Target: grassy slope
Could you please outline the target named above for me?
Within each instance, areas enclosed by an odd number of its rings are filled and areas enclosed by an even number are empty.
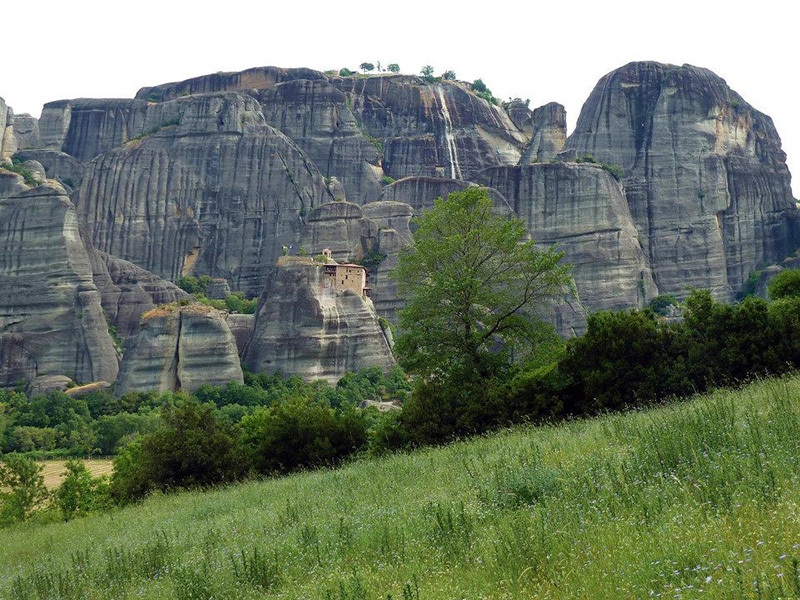
[[[550,427],[520,429],[439,449],[381,459],[362,460],[338,470],[308,473],[273,481],[255,482],[218,491],[154,497],[140,506],[62,524],[0,530],[0,598],[257,598],[268,597],[352,599],[524,598],[799,597],[800,521],[800,378],[754,384],[737,392],[722,393],[665,408]]]

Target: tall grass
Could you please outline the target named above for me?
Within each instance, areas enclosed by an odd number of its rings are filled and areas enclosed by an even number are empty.
[[[343,468],[250,483],[211,492],[152,497],[139,506],[61,524],[21,526],[0,532],[0,597],[17,599],[46,598],[287,598],[419,600],[445,598],[788,598],[800,596],[800,378],[759,382],[737,391],[722,392],[665,407],[554,426],[523,428],[413,454],[357,461]]]

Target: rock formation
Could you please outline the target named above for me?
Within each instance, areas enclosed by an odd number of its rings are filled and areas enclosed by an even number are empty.
[[[33,160],[42,165],[48,179],[55,179],[71,193],[80,185],[86,166],[83,162],[59,150],[38,148],[19,151],[15,156],[23,161]]]
[[[566,118],[566,110],[562,105],[553,102],[536,109],[532,112],[531,123],[532,139],[522,156],[519,164],[523,165],[538,162],[546,162],[556,158],[563,148],[567,139]]]
[[[244,356],[244,352],[252,337],[255,325],[255,314],[245,314],[231,313],[226,316],[226,321],[235,339],[240,358]]]
[[[93,279],[101,294],[103,308],[108,319],[115,329],[125,347],[127,340],[138,333],[141,315],[161,305],[190,300],[190,295],[172,283],[162,279],[134,264],[102,252],[95,252],[93,258]]]
[[[30,373],[30,365],[34,364],[37,375],[65,375],[78,382],[115,381],[118,369],[118,361],[101,305],[100,295],[92,279],[91,252],[80,235],[75,207],[58,186],[40,186],[0,201],[0,290],[0,331],[7,340],[3,342],[5,361],[12,354],[20,367],[9,371]],[[6,386],[16,384],[7,377],[0,385]]]
[[[446,198],[450,193],[462,191],[475,183],[451,179],[431,177],[409,177],[398,180],[384,189],[381,200],[400,202],[410,205],[417,216],[421,215],[426,210],[433,208],[436,198]],[[498,190],[489,189],[489,195],[492,199],[498,211],[513,214],[513,209],[502,194]],[[416,230],[412,222],[411,231]],[[476,176],[475,180],[480,180],[480,176]]]
[[[516,164],[528,139],[514,124],[502,108],[491,104],[473,94],[462,84],[455,82],[428,83],[417,77],[398,75],[382,75],[368,78],[332,78],[332,83],[347,94],[358,123],[368,136],[380,143],[383,150],[383,171],[395,180],[408,176],[436,176],[465,180],[486,167]]]
[[[290,138],[306,153],[326,177],[336,177],[342,184],[345,198],[359,204],[376,199],[380,194],[383,174],[380,143],[375,138],[368,138],[360,128],[345,94],[326,80],[299,79],[281,83],[270,89],[263,89],[257,96],[267,122]]]
[[[16,140],[16,144],[19,150],[38,147],[40,143],[39,136],[38,119],[26,113],[23,113],[18,115],[14,115],[13,122],[13,134]]]
[[[259,301],[254,332],[245,354],[245,363],[253,372],[277,372],[296,374],[305,378],[322,378],[334,383],[347,372],[378,365],[388,371],[395,363],[388,342],[369,299],[355,292],[340,290],[327,273],[326,265],[305,257],[283,257],[272,272]]]
[[[352,262],[364,256],[362,239],[369,236],[369,224],[364,221],[362,210],[358,205],[348,202],[330,202],[322,205],[313,210],[308,214],[299,244],[303,251],[313,256],[319,254],[325,249],[331,250],[333,259],[342,262]]]
[[[2,164],[0,164],[0,198],[14,196],[28,190],[30,186],[26,184],[24,179],[21,175],[8,171],[2,169]]]
[[[0,162],[8,158],[16,152],[17,148],[17,142],[14,136],[13,123],[13,110],[5,104],[5,101],[0,96]]]
[[[719,298],[730,299],[742,286],[751,270],[780,260],[794,251],[798,243],[798,213],[791,195],[790,177],[773,123],[728,87],[724,80],[704,68],[644,62],[629,64],[602,77],[582,109],[575,131],[567,141],[567,148],[578,157],[585,157],[623,169],[623,182],[630,209],[659,292],[685,296],[688,287],[708,288]]]
[[[129,141],[124,147],[106,152],[90,163],[76,198],[81,220],[88,226],[95,248],[130,261],[172,281],[191,273],[225,277],[236,289],[255,294],[260,291],[264,277],[280,254],[283,245],[298,243],[303,215],[330,197],[320,172],[289,139],[264,123],[259,104],[251,97],[235,94],[188,97],[161,105],[163,114],[181,113],[179,124],[168,124],[143,139]]]
[[[158,307],[144,314],[141,321],[141,329],[124,355],[115,391],[119,396],[130,391],[191,391],[203,384],[224,385],[230,381],[244,382],[235,341],[222,313],[212,308],[200,304],[180,305],[174,304],[164,307]]]
[[[372,255],[377,263],[370,265],[370,285],[372,289],[371,299],[374,304],[377,314],[395,323],[398,311],[404,304],[398,295],[396,282],[389,276],[390,272],[397,267],[400,251],[412,243],[412,236],[410,228],[410,220],[413,215],[413,207],[404,203],[392,201],[380,201],[367,204],[362,207],[364,216],[374,223],[377,233]]]
[[[556,244],[564,254],[563,262],[573,265],[573,274],[583,306],[590,310],[616,310],[630,308],[642,308],[655,293],[655,287],[621,186],[612,175],[598,165],[566,163],[544,164],[515,167],[499,167],[485,171],[481,176],[483,183],[500,191],[509,201],[518,215],[525,220],[535,242],[545,245]]]
[[[158,305],[188,299],[173,283],[185,275],[211,275],[221,297],[229,290],[262,295],[257,317],[227,316],[241,355],[255,368],[333,379],[348,369],[392,362],[370,301],[327,290],[320,266],[292,257],[273,267],[283,252],[317,254],[327,247],[338,262],[362,261],[369,269],[371,294],[377,314],[393,320],[402,304],[388,275],[416,228],[411,218],[432,207],[435,199],[477,184],[487,186],[498,211],[522,216],[537,243],[558,243],[573,271],[579,297],[554,303],[553,322],[564,335],[582,331],[587,310],[641,307],[659,292],[684,296],[689,286],[710,289],[718,298],[732,299],[752,273],[791,255],[800,243],[800,216],[791,195],[789,174],[774,125],[710,71],[694,67],[634,62],[603,77],[583,107],[575,132],[567,140],[565,108],[555,102],[532,110],[520,99],[498,107],[473,93],[470,84],[391,74],[352,78],[308,69],[264,67],[142,88],[133,99],[63,99],[45,105],[40,119],[17,115],[0,100],[0,161],[12,155],[40,179],[58,180],[65,189],[44,186],[0,168],[0,232],[9,242],[0,249],[0,275],[27,291],[12,289],[0,303],[0,385],[46,373],[82,380],[109,378],[117,356],[97,350],[109,344],[98,302],[130,351],[134,342],[171,361],[177,344],[157,351],[155,340],[183,318],[175,315],[145,324],[152,338],[140,342],[140,317]],[[137,390],[152,376],[167,390],[183,386],[182,376],[151,361],[149,367],[130,367],[126,377]],[[21,303],[30,290],[42,290],[32,308]],[[44,330],[57,332],[51,350],[41,341]],[[56,285],[44,288],[42,272]],[[45,251],[56,259],[44,264]]]

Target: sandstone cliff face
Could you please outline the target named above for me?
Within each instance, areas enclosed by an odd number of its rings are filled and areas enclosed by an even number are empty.
[[[305,68],[282,68],[271,66],[248,69],[240,72],[223,72],[194,78],[183,81],[142,88],[136,94],[137,99],[156,102],[162,102],[190,95],[229,91],[247,92],[254,90],[271,89],[280,83],[297,80],[321,80],[326,78],[321,72]]]
[[[485,171],[481,176],[483,183],[499,190],[513,206],[517,214],[525,220],[535,242],[546,245],[556,244],[564,254],[563,263],[574,265],[573,274],[582,305],[591,311],[642,308],[655,294],[655,288],[622,188],[612,175],[596,165],[566,163],[496,168]],[[583,326],[579,323],[570,325],[579,331]]]
[[[175,306],[155,309],[143,315],[139,332],[124,355],[115,391],[119,395],[132,391],[191,391],[204,384],[221,386],[231,381],[244,382],[234,337],[227,325],[223,314],[209,307],[195,304],[181,307]]]
[[[326,80],[315,80],[301,79],[278,84],[274,88],[261,90],[257,95],[267,122],[293,140],[311,159],[326,177],[335,177],[342,183],[346,200],[360,204],[377,199],[382,187],[381,179],[383,175],[380,143],[374,139],[369,139],[359,127],[346,95]]]
[[[533,110],[531,121],[531,142],[525,150],[520,160],[520,165],[551,161],[562,151],[566,141],[566,110],[562,105],[553,102]]]
[[[412,234],[410,228],[410,221],[413,215],[413,207],[404,203],[392,201],[380,201],[364,205],[362,210],[365,217],[374,223],[377,228],[377,238],[373,250],[377,255],[385,257],[376,266],[370,269],[372,293],[371,297],[378,315],[396,323],[398,310],[404,306],[404,302],[399,298],[396,283],[390,276],[390,272],[397,267],[400,253],[406,247],[412,244]]]
[[[396,179],[408,176],[432,176],[467,179],[486,167],[516,164],[528,140],[504,111],[469,92],[463,85],[456,82],[426,83],[421,78],[399,75],[388,75],[368,78],[332,78],[330,82],[347,95],[356,119],[366,134],[380,143],[383,149],[383,172]]]
[[[38,147],[40,143],[39,138],[38,119],[26,113],[14,115],[13,126],[13,134],[16,139],[18,149],[21,150]]]
[[[420,216],[427,210],[433,208],[436,198],[446,198],[450,193],[462,191],[475,184],[470,182],[449,179],[430,177],[408,177],[395,182],[384,189],[381,200],[399,202],[412,206],[414,216]],[[496,209],[502,213],[513,214],[513,209],[501,192],[495,189],[489,189],[488,192],[494,203]],[[474,178],[477,182],[482,180],[480,174]],[[413,232],[416,228],[412,222],[411,229]]]
[[[358,205],[347,202],[329,202],[321,205],[308,214],[300,241],[300,247],[312,256],[319,254],[326,248],[331,250],[333,259],[342,263],[354,261],[362,257],[364,240],[369,237],[371,226],[364,221],[362,209]]]
[[[11,172],[0,169],[0,198],[10,197],[21,193],[29,189],[22,176]]]
[[[41,186],[0,201],[0,290],[0,333],[15,334],[12,347],[19,356],[26,355],[29,367],[19,367],[29,373],[32,362],[38,375],[65,375],[79,382],[114,381],[118,370],[118,361],[102,310],[100,295],[92,279],[91,250],[81,237],[75,207],[58,187]],[[1,385],[14,384],[6,379]]]
[[[51,149],[29,149],[19,151],[15,156],[24,161],[32,160],[42,164],[47,178],[57,180],[70,194],[80,185],[86,165],[74,157],[59,150]]]
[[[798,244],[797,212],[790,192],[790,177],[778,136],[770,119],[750,106],[721,79],[710,71],[687,65],[680,67],[656,63],[631,63],[601,78],[583,108],[574,132],[567,142],[567,148],[579,157],[588,154],[598,161],[623,168],[626,195],[659,292],[684,296],[690,286],[709,289],[724,300],[740,289],[751,270],[786,257]]]
[[[115,328],[124,346],[131,337],[138,334],[141,315],[160,305],[191,299],[190,295],[169,281],[164,280],[134,264],[102,252],[94,252],[92,259],[93,279],[101,294],[103,309],[110,322]]]
[[[387,370],[395,364],[387,339],[381,328],[371,303],[355,293],[334,291],[328,284],[323,265],[298,257],[288,257],[281,260],[269,279],[260,298],[253,335],[245,355],[245,363],[253,372],[279,372],[296,374],[306,379],[321,378],[334,383],[347,372],[377,365]]]
[[[247,95],[225,94],[190,97],[161,105],[163,114],[180,113],[180,124],[164,126],[145,139],[132,141],[123,147],[103,154],[89,164],[76,200],[81,221],[88,226],[95,248],[128,260],[164,278],[176,280],[189,272],[227,278],[236,289],[256,294],[262,288],[264,278],[285,245],[298,243],[303,215],[331,196],[320,173],[311,161],[290,140],[266,124],[256,101]]]
[[[4,100],[0,97],[0,161],[10,157],[17,149],[17,145],[13,130],[13,112],[11,108],[7,106]]]

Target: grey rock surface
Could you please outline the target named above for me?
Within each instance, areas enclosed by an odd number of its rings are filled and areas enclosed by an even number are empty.
[[[13,128],[13,133],[16,139],[18,150],[22,150],[39,147],[40,143],[39,136],[38,119],[26,113],[14,115]]]
[[[408,177],[399,180],[388,186],[384,190],[380,200],[399,202],[406,204],[412,207],[415,216],[421,216],[423,212],[433,208],[436,198],[446,198],[450,193],[463,191],[475,183],[451,179],[431,177]],[[500,191],[490,188],[488,192],[498,211],[513,214],[513,208]],[[411,229],[413,232],[416,228],[412,222]],[[476,176],[475,180],[481,180],[481,176]]]
[[[342,263],[354,261],[363,255],[362,244],[362,231],[364,226],[362,209],[356,204],[348,202],[331,202],[320,205],[310,212],[307,216],[299,247],[312,256],[319,254],[325,249],[331,250],[333,259]]]
[[[9,108],[6,104],[4,99],[0,96],[0,161],[5,157],[3,146],[3,142],[4,138],[5,130],[8,125]]]
[[[231,313],[226,315],[226,321],[235,339],[239,355],[242,357],[246,347],[253,335],[255,324],[255,314],[245,314]]]
[[[192,300],[190,295],[172,283],[163,279],[128,261],[123,260],[103,252],[95,252],[92,257],[93,279],[101,294],[103,310],[125,346],[130,338],[138,334],[141,315],[159,305]]]
[[[141,329],[124,355],[115,391],[119,395],[132,391],[191,391],[204,384],[221,386],[231,381],[244,382],[234,337],[227,325],[223,314],[216,310],[200,304],[194,305],[158,307],[142,316]]]
[[[271,66],[248,69],[240,72],[222,72],[198,77],[182,81],[141,88],[136,95],[137,99],[152,102],[162,102],[192,95],[231,91],[242,92],[249,92],[255,90],[271,89],[281,83],[297,80],[321,80],[326,78],[321,72],[306,68],[283,68]]]
[[[29,149],[18,151],[17,157],[23,161],[34,160],[43,166],[48,179],[54,179],[58,181],[70,192],[77,188],[81,182],[86,165],[74,157],[59,150],[51,149]]]
[[[417,77],[401,75],[382,75],[368,78],[330,78],[333,84],[347,95],[352,111],[365,134],[378,141],[383,149],[383,172],[394,179],[410,176],[432,176],[467,179],[487,167],[516,164],[528,139],[515,125],[503,109],[487,102],[468,91],[467,87],[457,82],[428,83]]]
[[[17,150],[18,142],[14,135],[14,127],[13,129],[14,115],[13,110],[7,106],[4,100],[0,97],[0,162],[11,157]]]
[[[392,201],[378,201],[362,206],[364,216],[372,221],[378,229],[373,251],[384,257],[378,265],[370,270],[371,299],[378,315],[395,323],[397,319],[397,311],[405,305],[398,295],[396,282],[388,274],[397,267],[400,251],[413,243],[409,220],[413,217],[413,207],[404,203]]]
[[[488,169],[481,176],[483,184],[499,190],[512,205],[519,216],[524,219],[534,240],[543,245],[555,244],[564,254],[563,263],[574,265],[573,274],[582,305],[591,311],[641,308],[655,295],[655,287],[622,188],[612,175],[597,165],[567,163],[545,164]]]
[[[324,265],[299,257],[286,257],[281,259],[268,280],[260,299],[252,338],[245,354],[245,363],[252,372],[279,372],[296,374],[306,379],[325,379],[333,383],[347,372],[375,366],[388,370],[395,364],[389,345],[370,301],[353,292],[340,292],[331,288],[326,278]]]
[[[22,387],[28,382],[34,379],[36,375],[36,365],[34,360],[30,355],[25,345],[24,335],[17,333],[0,333],[0,389]]]
[[[382,187],[382,153],[378,140],[368,138],[360,128],[346,95],[325,79],[303,79],[280,83],[270,89],[260,90],[257,96],[267,122],[293,140],[313,161],[326,177],[335,177],[342,185],[343,197],[352,202],[362,204],[378,198]]]
[[[719,298],[730,299],[742,286],[751,271],[784,258],[798,246],[798,213],[791,195],[790,178],[778,135],[770,118],[754,109],[719,77],[709,70],[686,65],[678,66],[649,62],[631,63],[604,76],[592,92],[566,145],[577,157],[591,156],[594,160],[623,169],[626,196],[659,292],[685,297],[690,286],[709,289]]]
[[[81,220],[89,229],[95,248],[132,262],[164,278],[174,281],[189,274],[226,278],[235,289],[255,294],[261,290],[265,276],[281,253],[281,246],[298,243],[304,214],[331,197],[318,169],[289,139],[266,124],[255,99],[238,94],[192,96],[159,105],[165,113],[180,112],[180,124],[166,126],[146,138],[129,142],[123,147],[105,153],[89,164],[76,199]]]
[[[562,150],[565,144],[567,136],[566,109],[561,105],[553,102],[537,108],[533,111],[531,121],[532,138],[530,143],[523,153],[519,164],[524,165],[539,162],[545,162],[555,159]]]
[[[0,198],[12,196],[22,193],[29,189],[22,176],[12,172],[3,170],[0,164]]]
[[[61,375],[43,375],[32,380],[26,391],[29,397],[33,397],[46,394],[52,391],[56,391],[63,392],[68,389],[70,385],[74,385],[74,382],[68,377]]]
[[[223,278],[213,278],[211,282],[207,285],[205,294],[207,298],[212,299],[223,300],[227,298],[231,295],[231,291],[227,281]]]
[[[75,207],[60,189],[49,186],[41,186],[0,201],[0,290],[0,332],[18,334],[22,337],[27,355],[35,362],[37,375],[65,375],[80,383],[101,380],[114,381],[118,370],[118,360],[102,310],[100,294],[92,279],[91,251],[80,234]]]

